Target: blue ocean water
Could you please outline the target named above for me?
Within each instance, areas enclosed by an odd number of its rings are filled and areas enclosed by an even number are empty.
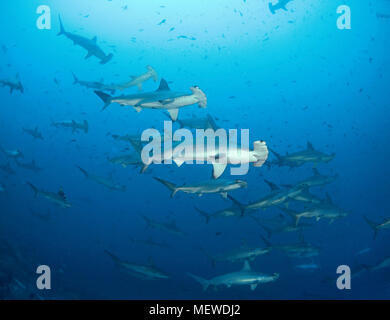
[[[25,158],[15,160],[10,154],[1,153],[0,225],[1,239],[8,244],[0,246],[1,297],[8,299],[388,299],[390,295],[389,266],[374,268],[390,257],[388,242],[390,231],[384,228],[376,234],[363,217],[378,224],[389,220],[389,91],[389,67],[388,50],[390,1],[325,1],[293,0],[272,15],[267,0],[172,0],[130,1],[122,0],[68,1],[17,1],[0,2],[2,16],[0,80],[13,79],[18,74],[24,90],[11,92],[7,86],[1,88],[0,146],[6,150],[20,150]],[[216,194],[199,196],[179,192],[172,199],[168,189],[152,177],[158,177],[181,185],[211,179],[212,165],[152,165],[143,173],[137,168],[110,163],[107,159],[134,151],[129,142],[114,140],[112,135],[139,135],[147,128],[162,128],[167,116],[160,110],[143,110],[138,113],[132,108],[113,104],[101,112],[103,103],[92,90],[73,83],[72,71],[81,80],[124,83],[132,76],[144,73],[147,65],[151,65],[173,90],[188,93],[191,86],[198,85],[208,97],[206,110],[194,105],[180,109],[179,119],[211,115],[219,127],[226,129],[249,129],[251,142],[265,140],[269,148],[283,155],[305,150],[308,141],[319,151],[336,156],[327,163],[306,163],[296,167],[278,166],[276,156],[271,151],[265,166],[252,167],[245,176],[230,176],[229,165],[222,178],[246,180],[248,187],[228,193],[245,205],[268,195],[270,190],[264,178],[284,189],[314,175],[313,167],[324,175],[338,177],[333,183],[309,189],[311,193],[325,201],[328,193],[334,205],[348,212],[348,216],[337,219],[302,219],[302,224],[311,224],[301,232],[267,234],[266,230],[295,223],[278,205],[255,211],[246,211],[243,216],[212,218],[208,224],[195,207],[211,213],[231,206],[231,201]],[[263,237],[275,248],[249,262],[252,270],[280,276],[276,281],[258,285],[254,291],[247,285],[203,289],[187,272],[206,279],[243,269],[243,261],[211,263],[208,256],[248,247],[267,247]],[[96,56],[85,59],[86,51],[64,36],[56,36],[60,29],[59,14],[67,31],[90,39],[96,36],[99,47],[114,57],[103,65]],[[154,280],[142,279],[126,272],[106,254],[105,249],[128,262],[156,267],[169,275],[168,279]],[[293,258],[275,247],[284,244],[304,244],[319,247],[319,256]],[[34,193],[27,182],[42,190],[57,193],[61,187],[72,207],[63,208]],[[76,165],[97,176],[108,177],[127,188],[125,192],[110,190],[83,175]],[[339,290],[336,285],[339,265],[350,265],[352,274],[363,271],[351,279],[351,290]],[[51,290],[38,290],[36,269],[41,264],[51,268]],[[341,4],[351,7],[351,29],[339,30],[337,9]],[[174,223],[184,234],[172,234],[160,228],[149,228],[142,216],[161,222]],[[89,121],[88,133],[51,125],[64,120]],[[41,4],[50,7],[51,29],[39,29],[37,9]],[[143,92],[155,91],[160,83],[149,80],[143,84]],[[284,208],[299,210],[307,207],[287,198]],[[22,128],[38,128],[44,139],[35,139]],[[42,170],[32,171],[19,166],[33,160]],[[159,247],[141,243],[149,239],[168,246]],[[139,93],[136,86],[114,95]],[[298,269],[297,265],[316,265],[313,269]],[[4,168],[8,163],[14,172]]]

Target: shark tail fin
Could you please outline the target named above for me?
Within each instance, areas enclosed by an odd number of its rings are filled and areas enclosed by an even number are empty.
[[[146,172],[146,171],[148,168],[150,164],[144,164],[141,169],[140,172],[141,174]]]
[[[227,197],[240,209],[241,215],[242,216],[244,216],[246,208],[247,207],[240,202],[231,196],[229,194]]]
[[[261,238],[266,245],[268,247],[272,247],[272,246],[271,242],[261,235],[260,236]]]
[[[275,14],[275,10],[274,5],[273,6],[271,2],[270,1],[269,6],[270,12],[273,14]]]
[[[172,191],[171,196],[172,198],[177,193],[178,189],[176,185],[172,183],[156,177],[153,178],[158,181],[164,185],[170,190]]]
[[[214,257],[203,248],[200,248],[202,252],[210,261],[213,267],[215,267],[216,263],[216,261]]]
[[[209,281],[205,279],[195,275],[191,273],[187,273],[189,276],[199,283],[200,283],[204,291],[206,291],[210,284],[210,282]]]
[[[272,237],[273,231],[271,228],[267,227],[262,224],[261,225],[261,226],[265,231],[267,233],[267,237],[270,238]]]
[[[284,207],[280,206],[278,206],[278,208],[290,216],[294,221],[294,226],[298,226],[301,216],[294,211]]]
[[[89,176],[87,171],[82,168],[78,166],[76,166],[85,176],[85,177],[89,178],[87,177]]]
[[[119,263],[120,261],[120,259],[112,253],[110,251],[106,250],[103,251],[106,253],[111,259],[112,257],[112,259],[115,263]]]
[[[194,206],[194,208],[197,212],[198,210],[198,213],[206,219],[206,224],[208,224],[210,220],[210,214],[206,212],[201,210],[198,208]]]
[[[113,57],[113,54],[111,53],[107,55],[100,61],[100,64],[105,64],[109,62]]]
[[[144,220],[146,224],[146,227],[151,227],[151,220],[147,217],[143,215],[141,215],[141,216]]]
[[[103,105],[102,111],[106,109],[111,103],[112,97],[108,94],[105,93],[101,91],[95,91],[95,93],[104,103],[104,107]]]
[[[60,31],[57,35],[59,36],[66,33],[66,32],[63,25],[62,20],[60,15],[59,14],[60,29]]]
[[[280,154],[273,150],[274,149],[269,148],[269,149],[272,153],[272,155],[273,153],[275,157],[279,160],[282,158]]]
[[[374,233],[374,238],[375,240],[378,232],[378,229],[375,223],[367,218],[368,217],[364,216],[364,219],[369,226],[373,229]]]
[[[213,130],[217,130],[218,128],[218,127],[213,117],[209,114],[207,114],[207,118],[209,123],[211,126]]]
[[[181,120],[177,119],[176,122],[177,123],[179,124],[180,128],[183,128],[184,126],[183,122]]]
[[[84,120],[83,128],[85,133],[88,133],[89,129],[89,125],[87,120]]]
[[[34,193],[34,194],[36,198],[39,192],[38,188],[31,183],[30,182],[26,182],[26,184],[30,186]]]
[[[252,215],[250,217],[263,229],[266,231],[268,239],[269,237],[270,239],[273,233],[273,230],[271,228],[264,226],[264,224],[259,221],[259,219]]]
[[[79,80],[73,72],[72,73],[74,81],[73,84],[75,84],[79,83]]]
[[[371,271],[372,267],[368,265],[364,264],[360,264],[359,266],[365,270],[367,271]]]

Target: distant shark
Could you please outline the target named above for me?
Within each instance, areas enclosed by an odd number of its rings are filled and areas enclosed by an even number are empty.
[[[178,124],[182,127],[186,127],[192,129],[203,129],[205,130],[210,129],[217,130],[218,128],[214,120],[210,114],[207,114],[207,116],[203,118],[194,116],[191,118],[177,120]]]
[[[87,81],[79,80],[75,74],[73,73],[72,73],[74,80],[73,84],[78,84],[84,87],[91,89],[95,89],[103,91],[108,91],[114,94],[116,89],[110,85],[107,85],[101,82],[93,81]]]
[[[0,169],[6,173],[9,174],[13,174],[17,173],[12,169],[12,167],[8,161],[6,164],[0,165]]]
[[[231,206],[224,209],[219,210],[209,213],[196,207],[194,207],[195,210],[199,212],[201,216],[202,216],[206,219],[206,223],[210,223],[209,222],[211,218],[216,218],[241,217],[244,215],[245,209],[244,205],[229,195],[228,194],[228,198],[234,203]]]
[[[156,83],[158,79],[158,75],[157,73],[151,66],[147,66],[147,72],[144,73],[138,76],[131,76],[132,80],[128,82],[121,85],[116,86],[120,90],[124,90],[128,88],[133,86],[137,86],[138,90],[142,91],[142,84],[148,80],[153,79]]]
[[[23,132],[24,132],[30,135],[35,139],[45,140],[44,139],[42,134],[39,130],[37,126],[35,129],[23,128]]]
[[[142,161],[140,154],[138,152],[134,152],[132,153],[126,154],[111,158],[108,159],[108,161],[114,164],[118,164],[125,168],[128,166],[133,166],[140,167],[141,169],[141,173],[145,172],[149,166],[150,165],[145,165]]]
[[[60,15],[59,17],[60,27],[60,31],[57,36],[64,35],[69,39],[73,41],[74,45],[78,45],[87,50],[87,54],[85,58],[86,59],[90,58],[91,56],[95,56],[99,59],[101,64],[104,64],[108,62],[112,59],[113,55],[112,53],[106,55],[103,51],[97,44],[97,39],[96,35],[93,39],[89,39],[69,32],[65,31]]]
[[[62,188],[56,193],[40,190],[32,184],[28,182],[27,181],[27,185],[29,185],[34,192],[35,196],[41,196],[63,208],[67,208],[71,207],[71,205],[67,200],[64,192]]]
[[[328,193],[327,195],[327,200],[322,203],[309,208],[305,208],[303,211],[297,212],[290,209],[280,207],[280,209],[290,215],[294,220],[297,227],[301,218],[315,218],[317,222],[321,219],[327,219],[331,223],[336,219],[348,216],[348,212],[334,205]]]
[[[306,163],[318,163],[323,162],[327,163],[331,161],[335,157],[334,153],[329,155],[321,152],[314,149],[313,145],[309,142],[307,142],[307,148],[304,150],[292,153],[288,153],[283,156],[279,154],[270,148],[268,149],[277,157],[277,161],[273,163],[280,167],[282,166],[297,167],[301,166]]]
[[[22,93],[24,92],[24,88],[19,78],[19,77],[18,73],[16,77],[16,82],[11,80],[0,80],[0,85],[4,87],[6,86],[10,88],[10,93],[12,94],[14,90],[20,91]]]
[[[213,266],[218,262],[227,262],[236,263],[234,262],[255,261],[256,257],[264,255],[270,253],[270,248],[267,248],[255,246],[255,247],[244,244],[240,247],[225,253],[221,253],[216,255],[211,255],[203,249],[202,250],[204,253],[210,260]]]
[[[76,166],[84,175],[86,178],[91,180],[97,183],[102,185],[111,190],[126,192],[126,186],[118,184],[113,181],[109,178],[107,178],[95,175],[88,172],[82,168],[78,166]]]
[[[255,290],[258,284],[262,284],[275,281],[279,278],[279,274],[277,273],[270,275],[252,271],[248,261],[245,261],[243,268],[239,271],[225,274],[215,277],[209,280],[204,279],[198,276],[188,273],[189,276],[201,284],[204,291],[210,286],[218,287],[223,285],[229,288],[233,285],[249,285],[251,290]]]
[[[233,190],[247,187],[247,182],[240,180],[228,180],[224,179],[214,180],[210,180],[186,185],[178,186],[172,183],[156,177],[153,178],[158,181],[168,188],[171,192],[171,197],[173,197],[177,192],[181,191],[185,193],[193,194],[197,194],[200,196],[204,194],[219,193],[226,199],[228,195],[227,192]]]
[[[20,158],[24,158],[24,156],[22,152],[20,150],[16,149],[15,150],[3,149],[0,145],[0,151],[2,151],[6,157],[15,159]]]
[[[374,239],[376,238],[378,231],[386,229],[390,229],[390,218],[385,220],[381,223],[376,223],[370,220],[365,216],[364,217],[364,218],[367,224],[371,227],[374,232]]]
[[[35,160],[33,160],[29,163],[25,163],[19,162],[16,158],[15,163],[20,167],[37,173],[38,172],[42,170],[39,166],[36,165]]]
[[[207,97],[199,87],[195,86],[190,88],[191,94],[176,92],[171,91],[167,82],[163,79],[161,79],[159,88],[155,92],[142,93],[113,97],[101,91],[94,91],[101,99],[104,103],[103,110],[107,108],[112,103],[117,103],[123,106],[131,106],[138,112],[145,108],[167,110],[172,120],[176,122],[179,110],[182,107],[197,104],[202,108],[207,108]]]
[[[105,253],[115,262],[115,264],[125,271],[134,276],[142,279],[155,280],[161,279],[165,279],[169,278],[169,275],[162,271],[158,269],[151,263],[148,265],[137,264],[126,261],[120,259],[112,253],[105,249]]]
[[[265,209],[273,206],[280,205],[286,203],[291,200],[294,199],[303,192],[307,188],[304,186],[295,186],[291,187],[281,188],[275,184],[269,181],[264,179],[264,182],[270,187],[271,191],[268,195],[264,196],[258,200],[252,202],[245,206],[245,210],[250,210]]]
[[[298,183],[300,184],[297,185],[302,185],[306,186],[310,188],[311,187],[322,186],[333,182],[337,179],[338,175],[337,174],[333,176],[324,175],[319,173],[318,169],[314,168],[312,168],[313,174],[314,175]]]
[[[142,216],[142,217],[145,221],[148,227],[149,227],[162,230],[163,231],[176,235],[180,235],[182,236],[186,235],[186,233],[179,229],[174,221],[166,223],[153,220],[145,216]]]
[[[269,8],[272,14],[275,14],[276,11],[282,9],[286,11],[287,11],[286,5],[293,0],[277,0],[279,1],[275,4],[273,5],[270,1],[269,6]]]
[[[52,125],[57,128],[60,127],[71,128],[73,133],[77,132],[77,130],[82,130],[86,133],[88,133],[89,129],[89,125],[87,120],[84,120],[83,123],[76,122],[75,120],[64,120],[66,121],[56,122],[52,122]]]
[[[310,258],[318,256],[320,252],[320,250],[318,247],[312,246],[306,243],[302,240],[301,241],[301,242],[296,244],[276,245],[271,244],[270,241],[261,236],[261,237],[268,248],[282,251],[286,253],[288,257],[293,258]]]

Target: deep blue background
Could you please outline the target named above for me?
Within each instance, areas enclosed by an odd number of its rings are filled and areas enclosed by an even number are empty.
[[[269,12],[268,1],[248,0],[85,1],[29,1],[17,0],[0,2],[2,27],[0,42],[8,48],[0,54],[0,79],[7,79],[19,73],[26,92],[10,95],[7,88],[0,88],[0,144],[7,149],[20,148],[25,155],[25,161],[34,159],[44,170],[38,174],[14,167],[18,174],[8,176],[0,171],[0,181],[8,190],[0,196],[0,233],[21,250],[34,270],[39,263],[51,266],[53,273],[53,291],[41,295],[53,298],[177,298],[272,299],[311,298],[390,298],[390,277],[388,269],[365,275],[352,281],[352,291],[338,291],[335,285],[337,265],[374,264],[389,255],[389,232],[381,232],[376,240],[362,217],[366,215],[376,222],[389,217],[389,71],[388,46],[390,20],[376,18],[376,12],[390,13],[390,3],[386,1],[321,1],[295,0],[288,4],[288,12],[279,11],[274,16]],[[166,117],[159,111],[147,110],[138,114],[132,109],[112,105],[104,112],[100,112],[102,103],[92,91],[72,84],[72,70],[82,80],[127,81],[130,75],[143,73],[148,64],[171,83],[173,90],[184,91],[196,83],[208,96],[208,107],[204,111],[193,105],[180,111],[179,118],[209,113],[218,118],[217,123],[224,128],[250,128],[251,140],[263,139],[272,148],[284,154],[305,148],[308,140],[320,151],[337,154],[331,163],[317,165],[321,173],[340,175],[335,183],[314,191],[319,197],[328,191],[336,204],[350,213],[349,217],[330,224],[322,220],[304,234],[306,242],[321,246],[320,257],[301,262],[317,262],[321,268],[315,272],[301,272],[292,267],[297,263],[278,251],[259,258],[252,265],[253,269],[268,273],[279,272],[279,281],[250,290],[247,286],[203,292],[200,286],[185,275],[190,272],[209,278],[216,275],[241,269],[241,264],[218,264],[214,269],[199,248],[215,253],[239,247],[243,241],[252,245],[263,245],[259,236],[265,232],[249,218],[213,220],[207,225],[194,209],[194,205],[212,211],[230,205],[217,195],[198,197],[180,193],[171,200],[168,190],[151,178],[156,176],[180,183],[210,178],[211,166],[154,166],[143,176],[134,168],[124,169],[108,162],[106,158],[118,155],[129,145],[113,140],[107,133],[134,134],[151,127],[161,128]],[[254,200],[270,192],[263,177],[279,184],[293,183],[311,175],[311,164],[297,169],[254,167],[244,178],[250,187],[231,193],[243,203]],[[151,256],[156,265],[173,276],[171,280],[147,281],[133,278],[119,271],[103,251],[107,248],[132,262],[146,263]],[[114,52],[113,61],[101,66],[94,57],[84,61],[85,51],[64,37],[57,37],[59,13],[67,30],[91,38],[96,35],[104,52]],[[29,181],[46,190],[57,191],[61,185],[73,207],[65,210],[34,196],[24,181]],[[115,180],[127,186],[127,193],[111,192],[82,176],[74,165],[79,165],[98,175],[107,176],[112,173]],[[161,221],[173,220],[189,235],[182,237],[147,228],[140,215],[146,215]],[[91,132],[73,134],[69,131],[52,127],[51,120],[89,120]],[[35,9],[42,4],[50,5],[52,13],[52,30],[37,30]],[[336,7],[346,3],[352,8],[352,30],[337,30]],[[145,239],[149,237],[172,244],[172,249],[157,249],[131,243],[130,238]],[[36,127],[42,130],[45,141],[34,140],[22,132],[22,127]],[[46,223],[31,215],[30,209],[44,213],[49,209],[53,218]],[[296,235],[274,235],[272,241],[278,243],[297,242]],[[155,90],[156,84],[150,81],[144,84],[144,91]],[[271,217],[279,212],[275,208],[258,214]],[[363,248],[372,248],[366,255],[355,256]],[[321,283],[328,276],[335,279],[330,283]],[[181,34],[197,40],[178,39]]]

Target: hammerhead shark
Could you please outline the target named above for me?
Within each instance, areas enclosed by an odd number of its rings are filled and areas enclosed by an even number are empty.
[[[59,15],[60,27],[60,31],[57,36],[64,35],[69,39],[73,41],[74,45],[78,45],[87,50],[88,52],[85,58],[86,59],[90,58],[91,56],[95,56],[99,59],[101,64],[104,64],[108,62],[112,59],[113,55],[112,53],[106,55],[103,51],[97,44],[97,37],[95,36],[94,38],[90,39],[81,36],[65,31],[62,21],[60,16]]]

